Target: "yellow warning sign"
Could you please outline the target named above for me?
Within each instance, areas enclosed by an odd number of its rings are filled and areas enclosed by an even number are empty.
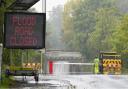
[[[24,68],[31,68],[35,70],[37,70],[41,69],[41,64],[39,63],[23,63],[22,66]]]

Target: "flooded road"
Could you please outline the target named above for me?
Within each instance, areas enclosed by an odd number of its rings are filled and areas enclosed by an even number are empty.
[[[37,84],[32,78],[28,77],[26,79],[26,83],[20,84],[17,89],[128,89],[128,75],[68,75],[62,76],[48,75],[42,76],[44,75],[40,75],[39,78],[39,80]],[[17,77],[16,79],[18,79]]]
[[[54,76],[55,77],[51,76],[52,77],[48,76],[50,77],[46,76],[48,77],[44,76],[46,77],[40,75],[39,81],[37,82],[32,78],[34,77],[26,77],[24,80],[23,77],[19,76],[16,76],[15,79],[17,82],[17,84],[14,84],[17,86],[12,86],[12,88],[10,89],[75,89],[73,88],[72,87],[71,83],[67,80],[65,80],[59,79]]]

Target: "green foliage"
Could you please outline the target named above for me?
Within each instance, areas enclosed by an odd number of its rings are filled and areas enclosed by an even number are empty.
[[[128,46],[128,36],[127,38],[128,32],[128,15],[124,15],[122,19],[120,24],[119,24],[116,32],[114,34],[114,38],[118,41],[114,43],[116,44],[115,45],[118,50],[123,50],[128,49],[127,44]],[[121,46],[122,46],[122,47],[121,48]]]
[[[0,43],[4,42],[3,41],[3,30],[4,18],[4,13],[8,10],[6,8],[15,0],[4,0],[5,2],[5,4],[2,4],[0,8]]]
[[[10,60],[10,50],[5,48],[3,52],[3,58],[2,63],[6,65],[8,64],[9,66]]]
[[[120,22],[117,26],[117,30],[113,33],[113,48],[117,51],[121,53],[123,57],[123,59],[127,59],[128,58],[127,54],[128,56],[128,36],[127,38],[128,34],[128,16],[126,13],[122,18]]]
[[[2,81],[0,85],[0,89],[9,88],[10,82],[11,84],[11,79],[7,77],[4,75],[2,75]]]
[[[4,18],[4,13],[8,10],[6,8],[15,0],[4,0],[5,2],[5,4],[2,4],[0,8],[0,43],[3,43],[3,34],[4,28],[3,30]],[[8,49],[4,49],[3,52],[3,63],[8,64],[9,64],[9,63],[10,58],[9,60],[9,54],[10,50]]]
[[[66,4],[64,8],[64,12],[63,15],[64,19],[63,23],[64,37],[64,41],[65,41],[67,45],[67,49],[70,49],[75,51],[79,51],[89,59],[92,59],[94,56],[99,54],[99,51],[116,51],[122,54],[122,58],[124,59],[128,58],[128,56],[126,56],[128,52],[126,52],[128,49],[128,36],[127,38],[128,32],[128,15],[125,15],[125,13],[122,13],[121,9],[127,7],[123,7],[123,4],[122,4],[118,2],[122,2],[119,0],[69,0]],[[119,9],[118,5],[121,5],[122,7],[120,8]],[[127,3],[128,3],[128,2],[124,2]]]
[[[113,32],[115,32],[117,24],[119,23],[119,17],[120,17],[117,10],[113,8],[101,8],[100,10],[99,8],[95,15],[96,22],[95,26],[95,30],[93,32],[89,34],[89,38],[87,43],[89,48],[94,51],[92,52],[94,53],[90,53],[90,54],[94,54],[93,55],[97,53],[97,55],[99,51],[113,51],[112,43],[111,41]]]
[[[116,24],[117,25],[119,21],[120,15],[118,12],[118,10],[115,5],[114,7],[115,0],[77,0],[71,0],[67,2],[64,8],[64,15],[63,13],[64,19],[63,25],[64,35],[64,39],[67,45],[68,49],[70,48],[72,50],[79,51],[88,58],[92,58],[96,55],[97,55],[100,50],[107,50],[111,51],[112,49],[112,44],[110,44],[111,42],[112,35],[116,28]]]

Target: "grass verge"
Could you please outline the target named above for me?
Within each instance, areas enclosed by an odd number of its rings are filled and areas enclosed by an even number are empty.
[[[14,78],[10,76],[11,77],[8,77],[3,74],[2,73],[2,78],[0,82],[0,89],[9,89],[10,85],[12,85],[14,83],[12,79]]]

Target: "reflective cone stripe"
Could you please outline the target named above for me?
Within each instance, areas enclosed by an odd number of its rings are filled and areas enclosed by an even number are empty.
[[[121,65],[121,60],[119,60],[119,64]]]
[[[103,60],[103,64],[105,64],[105,60]]]

